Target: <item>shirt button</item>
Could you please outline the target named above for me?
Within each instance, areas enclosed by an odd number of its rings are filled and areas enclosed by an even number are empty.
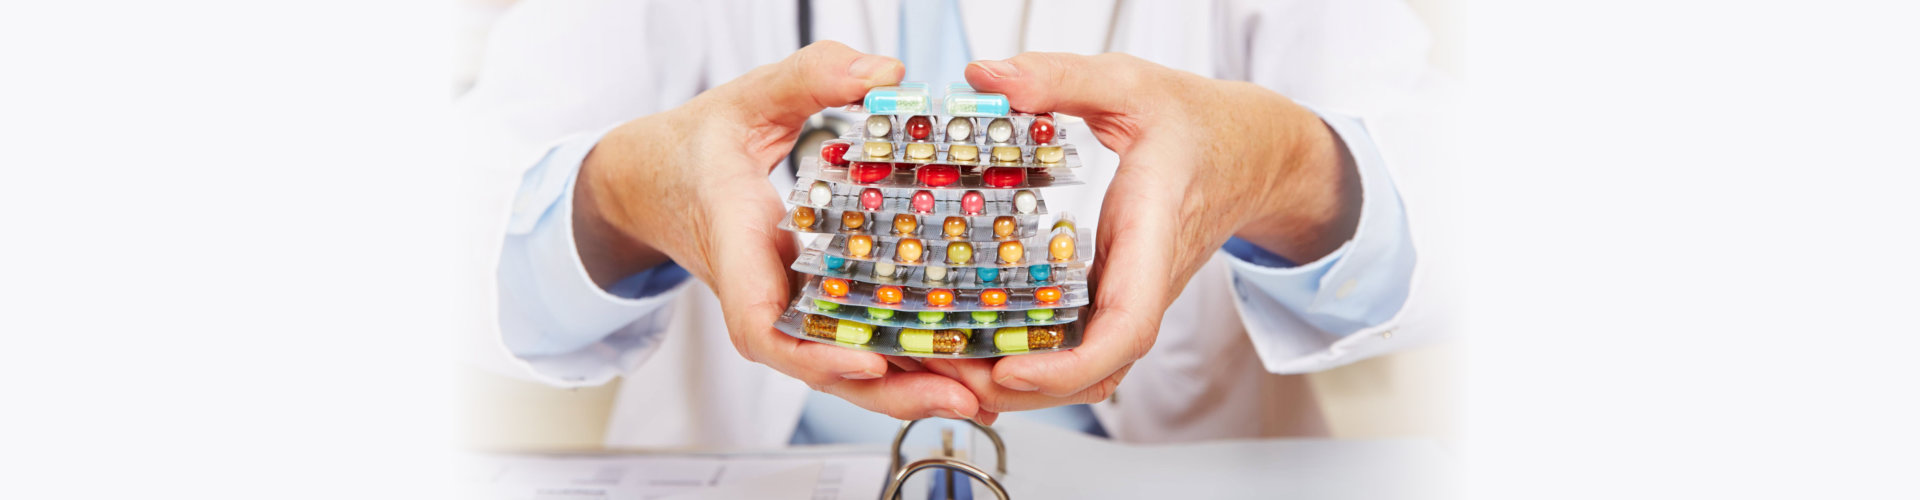
[[[1395,330],[1389,329],[1381,332],[1381,337],[1384,339],[1391,339]]]
[[[1340,286],[1336,293],[1336,298],[1344,299],[1348,297],[1354,290],[1357,286],[1357,280],[1349,279]]]

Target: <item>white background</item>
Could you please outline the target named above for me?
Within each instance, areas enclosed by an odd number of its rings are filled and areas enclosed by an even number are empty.
[[[1920,15],[1896,2],[1555,2],[1486,0],[1453,6],[1450,27],[1467,93],[1453,130],[1463,151],[1453,232],[1466,249],[1443,265],[1459,277],[1460,331],[1470,339],[1466,455],[1471,498],[1734,497],[1913,498],[1920,464],[1916,308],[1920,113]],[[455,23],[445,3],[362,2],[10,2],[0,10],[0,300],[0,497],[198,496],[303,498],[441,496],[449,431],[446,326],[460,312],[442,297],[468,279],[454,272],[454,167],[441,162]]]

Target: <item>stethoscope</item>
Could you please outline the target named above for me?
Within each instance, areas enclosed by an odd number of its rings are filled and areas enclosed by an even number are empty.
[[[815,114],[804,124],[793,149],[790,153],[785,168],[790,177],[797,177],[797,167],[802,159],[817,151],[822,142],[848,134],[854,129],[854,124],[844,115],[832,112]],[[810,0],[798,0],[797,13],[798,47],[804,47],[815,41],[812,33],[813,11]],[[1017,43],[1015,53],[1027,52],[1028,42],[1029,22],[1032,17],[1033,0],[1024,0],[1022,4]],[[1111,52],[1125,0],[1116,0],[1109,18],[1108,28],[1101,52]],[[862,22],[869,40],[878,43],[872,19],[867,9],[862,8]],[[961,32],[965,32],[963,19]]]

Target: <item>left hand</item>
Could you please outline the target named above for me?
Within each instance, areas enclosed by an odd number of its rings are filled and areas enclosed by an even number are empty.
[[[1082,345],[1069,351],[978,360],[925,360],[926,368],[961,381],[976,394],[983,413],[1025,410],[1102,401],[1112,395],[1129,368],[1153,347],[1163,314],[1191,277],[1232,236],[1239,236],[1292,261],[1306,263],[1328,255],[1352,237],[1357,228],[1361,196],[1357,171],[1339,140],[1315,114],[1275,92],[1247,83],[1209,79],[1122,54],[1088,56],[1054,53],[1026,53],[1004,61],[978,61],[966,68],[966,77],[976,90],[1006,94],[1015,109],[1028,112],[1057,112],[1083,117],[1096,138],[1121,158],[1102,207],[1091,279],[1094,297]]]

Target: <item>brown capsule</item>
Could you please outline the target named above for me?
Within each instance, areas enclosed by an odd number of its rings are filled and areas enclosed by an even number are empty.
[[[910,328],[900,330],[897,339],[902,349],[911,352],[951,354],[956,354],[964,351],[968,342],[968,333],[963,330],[953,329],[933,330]]]
[[[857,230],[861,229],[865,222],[866,217],[863,212],[855,211],[846,211],[842,213],[842,227],[846,230]]]
[[[900,262],[907,263],[916,263],[920,262],[924,252],[923,244],[917,239],[908,238],[900,240],[896,245],[896,257]]]
[[[800,229],[812,229],[816,221],[817,216],[815,210],[810,207],[801,206],[796,208],[792,215],[792,219],[795,226]]]
[[[898,235],[907,235],[914,234],[917,230],[917,217],[907,214],[899,214],[895,216],[893,223],[894,232]]]
[[[855,235],[848,238],[845,245],[847,256],[855,258],[865,258],[871,254],[874,245],[872,237],[867,235]]]
[[[1016,220],[1011,216],[1000,216],[995,219],[993,223],[993,231],[996,237],[1003,238],[1011,237],[1016,231],[1018,226]]]
[[[955,238],[964,238],[969,230],[967,218],[956,216],[946,218],[943,225],[944,232],[948,237]]]
[[[1048,325],[1028,327],[1028,347],[1032,350],[1057,348],[1064,341],[1064,325]]]
[[[1007,241],[1000,243],[998,250],[998,255],[1002,263],[1011,264],[1017,264],[1021,262],[1024,256],[1024,248],[1021,242],[1017,241]]]
[[[1060,262],[1069,261],[1074,257],[1076,244],[1075,237],[1070,233],[1062,232],[1053,236],[1049,245],[1049,253],[1053,261]]]

